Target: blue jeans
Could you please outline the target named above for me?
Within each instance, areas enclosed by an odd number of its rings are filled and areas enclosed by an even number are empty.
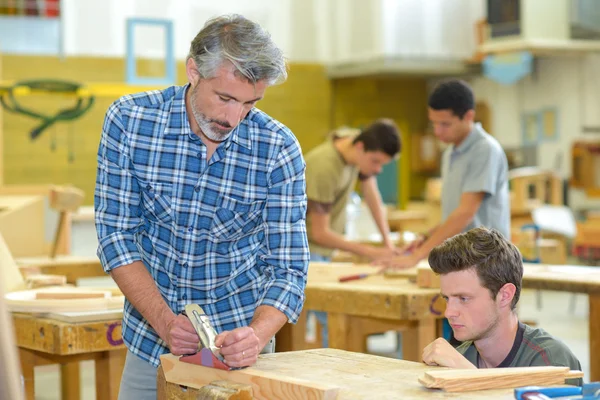
[[[314,315],[321,326],[322,345],[323,349],[328,347],[328,337],[327,316],[327,312],[308,310],[307,315],[307,320]],[[332,258],[323,256],[319,254],[311,252],[310,255],[310,261],[317,262],[330,262]]]

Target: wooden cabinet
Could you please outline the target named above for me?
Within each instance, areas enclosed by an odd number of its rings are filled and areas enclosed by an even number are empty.
[[[600,197],[600,142],[586,142],[580,141],[574,143],[572,149],[572,175],[570,181],[570,186],[574,188],[584,189],[589,197]]]

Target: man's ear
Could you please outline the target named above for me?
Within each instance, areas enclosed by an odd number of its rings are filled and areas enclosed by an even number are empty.
[[[361,152],[364,152],[364,143],[361,141],[356,141],[358,142],[354,143],[354,147]]]
[[[510,283],[507,283],[501,287],[499,291],[497,296],[497,300],[501,307],[511,307],[512,303],[514,297],[516,292],[516,288],[514,284]]]
[[[188,80],[192,87],[195,87],[201,78],[201,77],[195,62],[192,58],[191,58],[187,60],[186,65],[186,73]]]
[[[474,121],[475,119],[475,110],[471,109],[472,110],[468,110],[464,115],[462,119],[468,121]]]

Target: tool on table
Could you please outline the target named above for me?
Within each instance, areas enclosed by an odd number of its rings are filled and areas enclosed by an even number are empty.
[[[231,370],[232,368],[225,364],[225,358],[220,354],[220,350],[215,344],[215,340],[217,333],[212,325],[208,316],[200,306],[196,304],[186,304],[184,314],[189,318],[197,333],[200,339],[197,353],[193,355],[183,356],[180,359],[181,361],[224,370]]]
[[[551,387],[529,386],[514,389],[514,395],[516,400],[537,400],[554,399],[559,398],[569,400],[600,400],[600,382],[585,383],[582,387],[573,386],[563,387]]]
[[[345,282],[363,279],[372,276],[378,275],[383,273],[384,269],[380,269],[376,272],[370,273],[364,273],[349,275],[339,277],[338,280],[340,282]]]

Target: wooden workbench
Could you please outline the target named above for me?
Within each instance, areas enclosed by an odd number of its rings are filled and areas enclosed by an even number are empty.
[[[79,361],[95,360],[96,394],[96,399],[100,400],[117,399],[120,381],[125,359],[126,350],[121,335],[121,318],[115,318],[104,321],[94,322],[69,323],[27,314],[14,313],[13,318],[16,334],[16,338],[25,384],[26,400],[34,400],[34,367],[39,365],[56,364],[61,364],[61,378],[62,400],[70,400],[79,399],[80,392],[79,377]]]
[[[590,381],[600,381],[600,268],[595,267],[558,265],[548,265],[524,263],[523,288],[560,291],[587,294],[589,301],[589,333]],[[394,275],[399,278],[408,278],[412,280],[416,278],[416,268],[395,271]]]
[[[427,212],[422,210],[405,210],[387,209],[387,221],[391,231],[403,231],[426,232],[428,227],[428,222],[429,216]]]
[[[405,360],[420,361],[423,348],[437,337],[437,328],[436,319],[442,318],[445,308],[445,303],[439,295],[439,289],[422,289],[407,280],[388,279],[381,275],[351,282],[339,283],[337,277],[364,272],[374,272],[378,269],[370,266],[356,266],[348,264],[310,263],[309,270],[304,313],[308,310],[324,311],[328,313],[329,347],[363,353],[366,352],[366,337],[371,334],[394,330],[403,332],[403,356]],[[277,335],[277,351],[302,350],[305,334],[304,324],[287,324]]]
[[[424,372],[436,368],[419,363],[333,349],[317,349],[311,350],[261,355],[257,363],[252,369],[269,376],[277,375],[289,381],[300,382],[308,382],[323,387],[338,388],[337,399],[341,400],[348,399],[376,400],[393,399],[429,399],[452,398],[469,400],[474,399],[514,399],[513,389],[507,389],[457,393],[448,393],[422,387],[417,380]],[[209,383],[213,377],[240,383],[249,383],[252,387],[254,399],[267,399],[271,400],[284,399],[289,400],[310,398],[303,391],[285,391],[276,385],[261,385],[258,379],[248,382],[239,374],[216,370],[209,371],[212,376],[207,377],[206,367],[189,365],[189,378],[182,377],[167,382],[161,367],[158,373],[158,400],[217,399],[217,397],[199,397],[199,389],[192,386],[200,386]],[[205,383],[201,382],[210,379]]]

